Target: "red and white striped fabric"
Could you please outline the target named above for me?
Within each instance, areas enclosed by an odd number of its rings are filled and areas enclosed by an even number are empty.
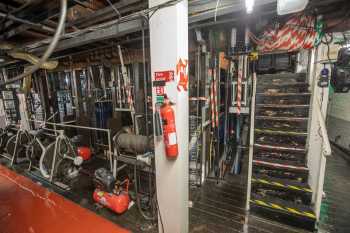
[[[242,93],[242,87],[243,69],[243,65],[244,57],[242,56],[240,56],[239,59],[238,75],[237,84],[237,94],[236,98],[237,106],[237,112],[236,110],[237,116],[240,116],[241,112]]]
[[[258,52],[267,52],[279,50],[286,51],[293,51],[301,49],[309,49],[313,48],[317,33],[314,28],[315,21],[315,17],[311,16],[299,15],[295,15],[285,23],[285,24],[282,28],[274,29],[269,29],[264,32],[261,39],[256,38],[250,33],[251,39],[258,44]]]
[[[217,97],[217,91],[216,78],[216,74],[215,69],[213,70],[211,70],[212,79],[211,86],[211,92],[210,96],[211,96],[210,100],[211,106],[211,116],[212,126],[213,128],[217,126],[218,126],[218,114]]]
[[[216,74],[216,70],[214,69],[213,79],[214,85],[214,96],[215,112],[215,124],[217,128],[219,124],[219,108],[217,98],[217,85]]]
[[[129,107],[131,111],[134,111],[134,105],[132,93],[132,88],[130,87],[130,83],[128,88],[127,86],[127,92],[128,98],[127,96],[128,100],[127,98],[129,106]]]
[[[214,100],[215,102],[214,93],[214,81],[212,80],[210,88],[210,97],[211,113],[211,118],[212,128],[216,127],[215,126],[215,104]],[[209,71],[209,76],[212,76],[212,70]]]

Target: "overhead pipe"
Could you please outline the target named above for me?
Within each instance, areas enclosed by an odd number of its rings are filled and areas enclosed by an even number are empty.
[[[47,60],[51,55],[55,49],[57,45],[65,25],[66,16],[67,12],[67,0],[61,0],[61,5],[59,21],[56,31],[52,39],[52,40],[44,54],[37,63],[30,68],[27,72],[23,72],[22,74],[15,77],[11,79],[0,83],[0,87],[9,84],[19,81],[28,76],[29,76],[39,69]]]
[[[24,52],[15,51],[11,51],[7,53],[10,56],[16,59],[19,59],[24,60],[34,65],[39,63],[39,57],[35,56],[35,55]],[[44,69],[52,70],[56,68],[58,65],[58,61],[45,61],[47,62],[43,62],[39,68]]]
[[[52,33],[56,31],[50,27],[44,25],[39,23],[34,23],[28,20],[19,18],[11,14],[7,14],[0,12],[0,17],[3,18],[9,19],[16,22],[28,25],[38,29],[44,30],[44,31]]]

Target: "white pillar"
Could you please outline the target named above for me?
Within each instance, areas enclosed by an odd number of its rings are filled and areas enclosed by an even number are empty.
[[[188,163],[189,159],[188,154],[188,121],[189,117],[188,102],[188,83],[184,82],[179,83],[181,75],[183,82],[188,75],[188,0],[183,0],[174,5],[161,8],[154,13],[150,20],[150,41],[151,59],[153,110],[157,99],[156,89],[153,85],[153,81],[155,81],[155,73],[158,72],[170,73],[165,71],[175,72],[174,80],[166,82],[164,90],[171,102],[176,104],[172,106],[175,113],[177,140],[179,152],[176,159],[170,160],[166,157],[164,145],[162,136],[155,136],[155,148],[156,178],[158,202],[162,221],[158,220],[159,224],[159,232],[163,231],[167,233],[184,233],[188,232],[188,223],[189,219],[188,208]],[[157,6],[168,1],[166,0],[149,0],[149,7]],[[185,65],[181,66],[180,61]]]

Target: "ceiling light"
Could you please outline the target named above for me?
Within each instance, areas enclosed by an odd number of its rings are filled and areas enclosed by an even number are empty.
[[[284,15],[299,12],[305,9],[305,8],[310,0],[278,0],[277,5],[277,9],[278,15]]]
[[[245,2],[246,10],[247,14],[251,14],[253,11],[255,0],[245,0]]]

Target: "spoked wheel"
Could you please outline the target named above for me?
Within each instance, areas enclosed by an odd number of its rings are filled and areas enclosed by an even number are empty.
[[[76,152],[75,154],[74,148],[69,145],[63,140],[61,140],[57,144],[55,163],[53,168],[52,165],[54,159],[56,142],[52,142],[46,149],[46,151],[41,157],[39,163],[39,167],[42,174],[46,179],[50,178],[51,173],[54,168],[53,175],[53,176],[60,175],[64,174],[65,173],[60,170],[65,170],[64,167],[65,169],[68,165],[67,164],[71,163],[73,167],[74,166],[74,162],[70,159],[65,157],[66,155],[73,158],[76,157]]]
[[[9,139],[15,135],[17,135],[14,132],[7,127],[4,129],[0,129],[0,153],[4,153],[6,151],[6,147],[9,140]]]
[[[44,147],[43,143],[38,140],[40,139],[34,138],[29,144],[26,149],[26,155],[27,159],[31,162],[32,165],[38,166],[39,164],[40,159],[44,152]]]
[[[26,149],[28,144],[31,140],[31,136],[28,133],[24,132],[19,132],[18,134],[14,135],[7,141],[6,145],[5,149],[6,148],[7,155],[12,161],[13,157],[15,157],[14,160],[15,158],[14,162],[18,162],[18,159],[25,159],[26,157]],[[17,143],[17,148],[16,145],[16,141]]]
[[[9,138],[9,139],[6,143],[5,149],[6,155],[9,159],[12,159],[14,152],[16,141],[16,135],[14,135]]]
[[[9,136],[5,130],[4,129],[0,129],[0,153],[3,153],[4,148],[5,149],[7,141],[8,141],[9,137]]]

